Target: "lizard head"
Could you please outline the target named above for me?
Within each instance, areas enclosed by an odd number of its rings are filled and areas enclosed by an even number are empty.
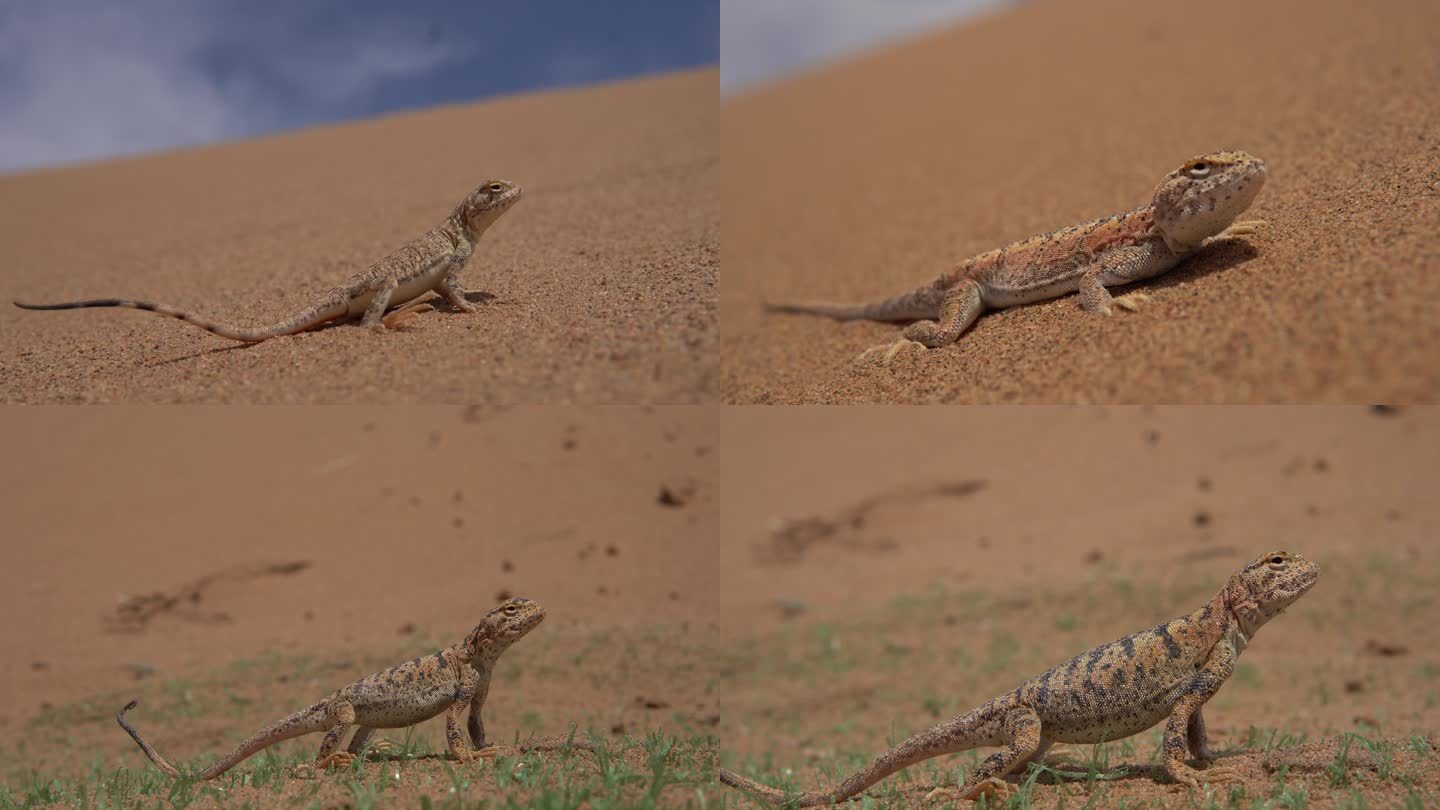
[[[1193,158],[1166,176],[1156,189],[1153,200],[1156,224],[1170,249],[1180,252],[1194,249],[1206,238],[1219,234],[1232,224],[1251,204],[1264,184],[1268,172],[1263,161],[1243,151],[1221,151]]]
[[[1316,564],[1301,556],[1284,551],[1272,551],[1258,558],[1233,574],[1226,588],[1226,599],[1247,637],[1251,637],[1259,627],[1282,612],[1315,584],[1319,576],[1319,569]]]
[[[493,222],[521,197],[521,187],[507,180],[495,179],[481,185],[466,198],[457,208],[456,213],[460,219],[475,236],[483,233]]]
[[[466,640],[466,646],[474,649],[473,657],[493,659],[544,620],[546,613],[545,609],[534,601],[521,597],[512,597],[489,611]]]

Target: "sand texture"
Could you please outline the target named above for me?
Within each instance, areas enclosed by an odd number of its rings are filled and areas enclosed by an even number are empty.
[[[225,430],[216,430],[213,408],[86,409],[83,421],[64,408],[12,409],[0,430],[7,451],[31,461],[3,469],[8,535],[2,609],[27,620],[4,623],[0,736],[22,735],[29,747],[0,774],[0,784],[20,789],[26,767],[73,776],[98,757],[112,768],[151,769],[112,718],[125,699],[142,699],[133,721],[179,761],[224,752],[255,730],[363,675],[458,641],[505,594],[527,596],[548,607],[547,620],[502,656],[485,708],[487,729],[501,743],[532,734],[594,733],[616,743],[657,730],[683,738],[712,733],[719,709],[711,669],[696,666],[714,630],[715,422],[710,407],[596,409],[584,414],[570,408],[226,408]],[[443,719],[417,725],[412,738],[444,752]],[[318,734],[285,744],[279,752],[305,761],[321,743]],[[479,783],[494,782],[483,766],[466,772]],[[451,783],[442,774],[430,793],[441,796]],[[264,757],[243,764],[241,773],[262,767]],[[426,783],[407,774],[411,790]]]
[[[1440,757],[1433,745],[1440,715],[1436,689],[1440,509],[1429,486],[1440,443],[1440,409],[1290,408],[970,408],[961,420],[948,408],[735,408],[726,414],[721,441],[721,570],[727,572],[717,613],[748,618],[723,624],[726,652],[721,766],[806,790],[832,783],[911,734],[973,708],[1076,654],[1196,609],[1240,566],[1265,552],[1284,548],[1316,561],[1323,572],[1314,589],[1258,631],[1233,675],[1203,709],[1212,743],[1244,781],[1214,791],[1214,803],[1248,807],[1287,792],[1306,792],[1309,807],[1355,806],[1357,792],[1371,806],[1431,804],[1440,784]],[[1050,764],[1072,773],[1098,766],[1103,780],[1041,778],[1031,797],[1034,807],[1205,806],[1207,799],[1156,776],[1160,728],[1102,747],[1057,745]],[[994,748],[917,764],[873,789],[878,806],[922,806],[923,787],[950,782]],[[1333,743],[1348,732],[1389,747],[1393,769],[1379,771],[1359,740],[1350,763],[1327,773],[1340,759]],[[1415,735],[1432,740],[1414,751]]]
[[[1394,2],[1362,7],[1338,0],[1255,4],[1222,0],[1197,7],[1119,0],[1030,4],[739,96],[721,105],[725,237],[721,395],[728,402],[1276,402],[1433,400],[1440,389],[1440,102],[1440,16],[1431,2]],[[896,326],[764,314],[761,301],[881,299],[929,281],[966,257],[1020,238],[1146,203],[1160,177],[1192,156],[1221,148],[1241,148],[1267,159],[1271,178],[1250,213],[1271,223],[1261,234],[1209,250],[1142,288],[1154,298],[1140,313],[1105,318],[1081,312],[1074,296],[984,316],[953,348],[905,355],[888,367],[854,360],[863,349],[898,338]]]
[[[445,107],[255,140],[0,179],[0,402],[426,403],[697,402],[717,394],[719,220],[718,201],[717,70],[707,69],[591,87]],[[525,197],[485,235],[462,278],[480,312],[464,315],[442,304],[410,329],[378,336],[352,326],[338,326],[247,347],[153,315],[119,309],[35,314],[8,306],[11,298],[37,302],[116,297],[154,300],[240,324],[273,323],[439,222],[465,194],[494,175],[522,185]]]

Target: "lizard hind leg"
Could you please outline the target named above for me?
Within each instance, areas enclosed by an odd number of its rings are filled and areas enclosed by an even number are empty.
[[[966,782],[959,786],[938,788],[927,794],[926,801],[976,801],[983,795],[993,799],[1007,799],[1017,788],[1004,781],[1004,777],[1017,767],[1030,761],[1041,749],[1041,722],[1035,711],[1027,706],[1018,706],[1007,713],[1002,723],[1002,730],[1011,740],[1005,747],[983,760]]]
[[[979,285],[971,279],[964,279],[946,293],[941,305],[939,321],[922,320],[910,325],[902,334],[902,338],[892,343],[867,349],[856,359],[861,361],[876,351],[885,351],[881,364],[888,365],[899,352],[913,346],[924,348],[939,348],[955,342],[978,318],[985,306]]]
[[[347,750],[343,751],[337,750],[346,732],[355,722],[356,718],[353,706],[348,700],[338,700],[330,705],[330,724],[311,769],[316,775],[332,766],[346,767],[355,761],[356,755]]]

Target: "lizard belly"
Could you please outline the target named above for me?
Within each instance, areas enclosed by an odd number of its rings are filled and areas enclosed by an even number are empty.
[[[1175,704],[1193,678],[1193,673],[1188,676],[1177,677],[1172,682],[1146,694],[1102,695],[1092,697],[1082,706],[1057,706],[1055,711],[1042,713],[1042,733],[1046,739],[1068,743],[1091,744],[1118,740],[1149,729],[1167,718]]]
[[[397,728],[410,726],[439,715],[451,706],[455,699],[456,687],[452,680],[423,683],[419,679],[387,693],[359,700],[351,699],[356,715],[356,724],[374,728]]]
[[[1042,284],[1028,285],[1021,287],[1007,285],[1003,282],[982,283],[982,297],[987,306],[994,309],[1005,308],[1048,300],[1075,292],[1078,288],[1080,274],[1075,273],[1064,275]]]
[[[426,293],[435,289],[449,268],[450,264],[448,257],[428,266],[414,275],[401,281],[392,292],[387,309],[405,304]],[[375,296],[374,291],[366,291],[348,300],[348,315],[353,318],[363,314]]]

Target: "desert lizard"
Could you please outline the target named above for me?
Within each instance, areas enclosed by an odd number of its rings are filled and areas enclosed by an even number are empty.
[[[463,312],[473,312],[477,308],[467,300],[458,277],[484,232],[521,197],[521,187],[499,178],[480,186],[465,198],[441,224],[370,266],[295,314],[270,326],[246,328],[223,324],[158,303],[121,299],[100,299],[41,305],[12,302],[18,307],[29,310],[56,310],[99,307],[125,307],[176,318],[227,339],[250,343],[306,331],[332,321],[361,316],[362,325],[375,330],[398,327],[415,315],[434,308],[428,304],[420,304],[386,313],[434,290],[450,305]]]
[[[455,759],[465,762],[507,751],[507,747],[488,745],[480,715],[498,655],[544,620],[546,610],[533,600],[515,597],[492,609],[460,643],[387,669],[349,684],[318,702],[260,730],[220,760],[194,777],[213,780],[255,753],[284,740],[321,731],[326,732],[312,767],[317,772],[333,765],[345,766],[361,754],[375,729],[408,727],[445,712],[447,749]],[[138,704],[131,700],[115,718],[158,769],[175,778],[182,773],[162,757],[125,719],[124,714]],[[351,725],[359,726],[345,751],[336,750]],[[560,747],[557,743],[538,744],[532,741],[521,749]]]
[[[869,765],[830,790],[793,796],[723,769],[720,781],[767,800],[798,806],[826,805],[850,799],[892,773],[927,759],[980,747],[1002,746],[1002,750],[987,757],[961,786],[937,788],[927,797],[933,800],[975,800],[982,795],[1005,799],[1012,789],[1002,778],[1041,758],[1053,743],[1097,743],[1119,740],[1166,721],[1163,742],[1163,769],[1175,781],[1191,787],[1234,780],[1239,775],[1226,765],[1197,770],[1186,763],[1187,750],[1196,760],[1211,760],[1201,708],[1230,676],[1237,659],[1262,625],[1277,615],[1312,587],[1320,574],[1316,564],[1298,555],[1276,550],[1240,568],[1210,601],[1191,613],[1080,654],[978,708],[921,732],[883,753]]]
[[[886,348],[885,363],[908,346],[936,348],[955,342],[986,309],[998,309],[1050,299],[1078,290],[1081,309],[1109,316],[1114,304],[1133,311],[1147,296],[1140,292],[1114,299],[1106,288],[1146,279],[1170,270],[1186,256],[1219,239],[1254,233],[1263,220],[1234,222],[1251,204],[1267,179],[1265,162],[1242,151],[1221,151],[1193,158],[1166,176],[1156,188],[1151,204],[1019,241],[970,258],[932,282],[883,301],[860,305],[820,303],[767,304],[769,311],[822,315],[838,320],[913,321],[897,342],[866,350],[861,357]]]

